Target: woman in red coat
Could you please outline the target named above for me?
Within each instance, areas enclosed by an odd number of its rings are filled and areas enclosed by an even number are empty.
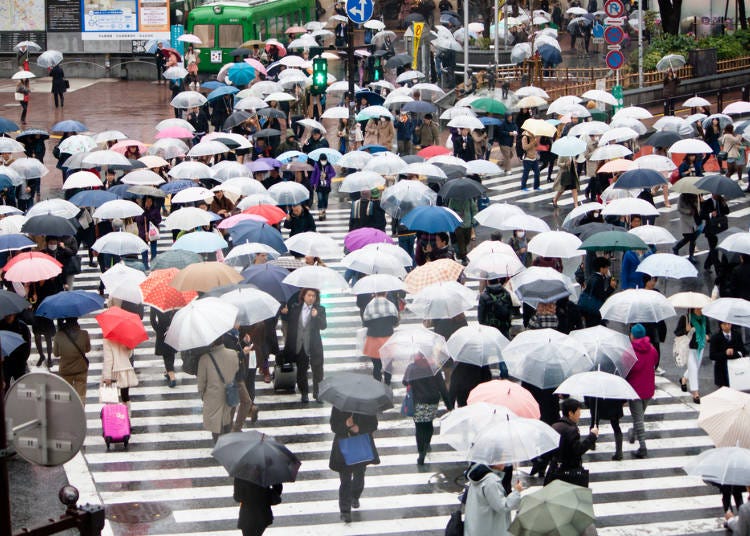
[[[639,442],[639,449],[632,454],[637,458],[647,458],[647,452],[645,437],[644,415],[647,406],[655,391],[655,370],[658,359],[657,351],[651,343],[645,328],[642,324],[636,324],[632,326],[630,335],[632,346],[637,357],[637,361],[627,376],[627,380],[640,398],[629,402],[633,425],[629,433],[629,439],[631,443],[637,438]]]

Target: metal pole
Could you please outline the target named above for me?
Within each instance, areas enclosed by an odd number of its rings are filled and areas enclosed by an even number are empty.
[[[469,78],[468,74],[469,54],[469,36],[468,32],[469,16],[469,0],[463,0],[463,17],[464,39],[464,85],[467,86]]]
[[[347,26],[347,59],[348,65],[347,69],[348,73],[348,90],[351,104],[355,102],[355,92],[354,88],[355,84],[354,79],[356,67],[354,52],[354,45],[353,41],[354,39],[353,22],[349,19]]]
[[[643,65],[643,29],[644,23],[643,18],[642,1],[644,0],[639,0],[638,5],[638,17],[639,21],[638,36],[638,76],[639,88],[642,88],[644,84]]]
[[[495,70],[497,70],[497,66],[499,63],[499,34],[498,36],[499,28],[499,22],[498,18],[499,12],[499,0],[494,0],[494,19],[495,23],[494,48],[494,58]]]
[[[12,534],[10,494],[9,478],[7,464],[8,451],[4,396],[0,396],[0,534]],[[2,365],[0,363],[0,390],[5,382]]]
[[[503,17],[504,25],[504,46],[507,50],[508,44],[508,22],[509,11],[508,13],[509,6],[509,2],[506,0],[504,7],[504,19]]]

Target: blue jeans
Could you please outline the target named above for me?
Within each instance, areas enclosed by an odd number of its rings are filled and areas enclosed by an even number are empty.
[[[414,253],[416,237],[416,234],[409,234],[411,235],[399,236],[398,239],[398,245],[407,252],[412,259],[413,262],[414,258]]]
[[[328,206],[328,199],[330,191],[328,189],[324,190],[316,190],[318,206],[318,210],[326,210]]]
[[[526,188],[529,172],[533,170],[534,174],[534,181],[533,185],[534,189],[538,189],[540,186],[540,175],[539,160],[522,160],[523,166],[523,171],[521,179],[521,188],[524,189]]]

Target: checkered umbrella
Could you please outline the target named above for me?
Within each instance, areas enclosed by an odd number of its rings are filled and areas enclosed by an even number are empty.
[[[456,281],[463,271],[463,267],[461,264],[449,259],[440,259],[435,261],[429,262],[413,270],[405,279],[407,286],[407,291],[411,293],[416,293],[429,285],[446,281]]]

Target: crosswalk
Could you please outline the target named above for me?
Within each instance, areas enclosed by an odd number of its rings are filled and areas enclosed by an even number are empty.
[[[152,535],[235,536],[238,507],[232,497],[232,481],[211,457],[211,434],[203,430],[195,377],[181,373],[178,358],[177,387],[169,390],[164,380],[162,359],[153,353],[153,338],[135,350],[135,367],[141,384],[132,390],[132,436],[128,452],[117,445],[108,453],[101,435],[97,389],[101,376],[101,332],[92,315],[80,320],[92,339],[86,412],[88,433],[78,471],[87,473],[108,512],[108,532],[117,535],[148,534]],[[311,535],[442,534],[450,513],[457,508],[464,464],[437,432],[424,467],[418,467],[412,419],[402,418],[397,410],[406,390],[394,380],[395,408],[382,414],[375,438],[382,464],[368,467],[364,494],[349,526],[339,521],[337,496],[338,476],[327,468],[332,436],[328,422],[331,409],[326,405],[300,405],[298,394],[275,394],[268,383],[257,382],[257,400],[261,413],[255,428],[284,442],[303,460],[297,482],[285,485],[282,504],[273,507],[275,522],[265,533],[271,535]],[[688,395],[664,377],[657,377],[657,393],[648,410],[646,424],[649,458],[640,460],[629,457],[627,442],[624,462],[610,461],[614,448],[612,429],[604,423],[597,449],[583,458],[590,471],[599,533],[605,536],[707,534],[723,533],[719,517],[722,513],[719,491],[684,473],[681,469],[693,456],[712,445],[708,437],[696,427],[697,412]],[[354,354],[355,330],[361,326],[353,295],[329,294],[321,299],[328,312],[328,329],[323,333],[326,374],[347,370],[369,374],[371,364]],[[520,169],[487,181],[493,200],[532,206],[548,203],[552,196],[551,184],[544,183],[539,192],[519,192]],[[348,208],[331,208],[317,229],[342,242],[347,230]],[[76,278],[76,289],[96,290],[100,275],[84,262],[84,272]],[[135,524],[116,521],[127,517],[112,514],[138,510],[160,512]],[[521,466],[518,474],[532,490],[541,485],[540,479],[527,478],[528,466]],[[170,245],[166,238],[159,241],[160,252]],[[629,410],[625,407],[624,427],[629,428]],[[732,203],[745,211],[747,202],[741,200]],[[663,219],[674,211],[660,206]],[[469,322],[476,322],[476,309],[468,313]],[[413,316],[404,323],[418,323]],[[559,204],[570,207],[566,198]]]

